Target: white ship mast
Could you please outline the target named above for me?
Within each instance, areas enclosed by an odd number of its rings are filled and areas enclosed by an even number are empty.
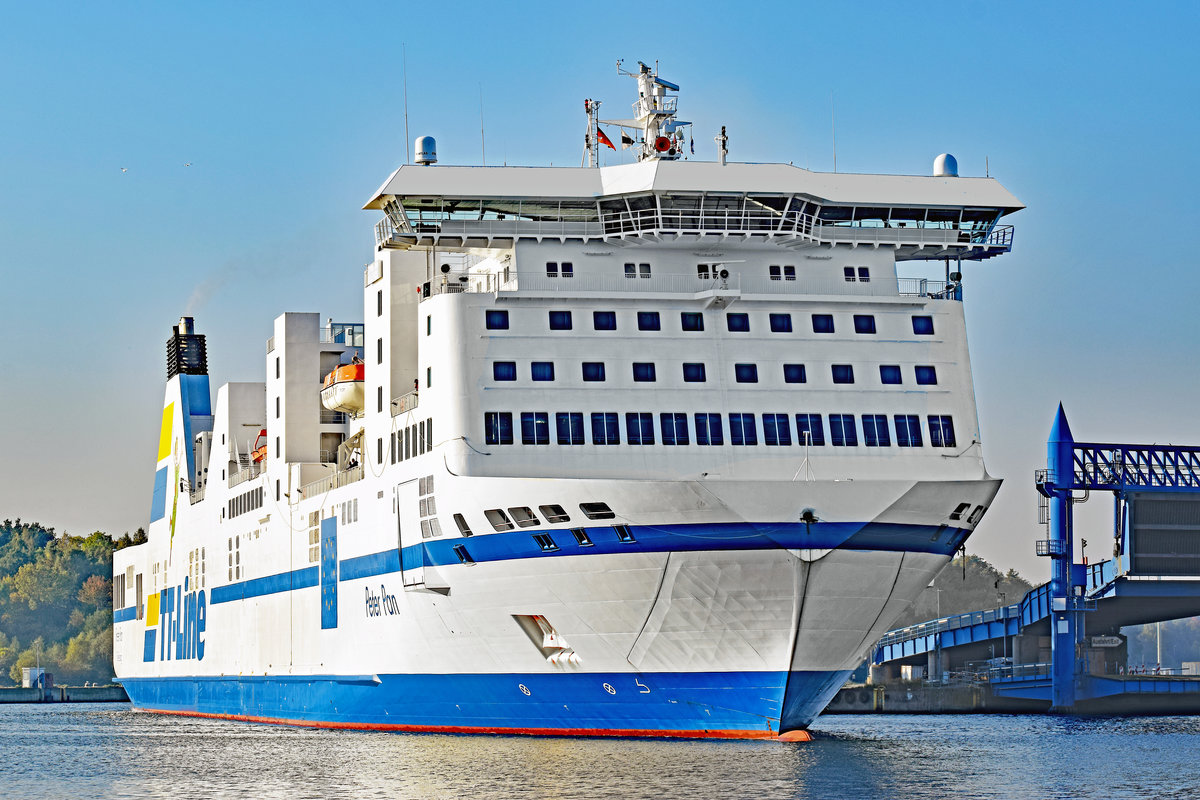
[[[618,72],[636,79],[638,86],[638,99],[632,104],[633,117],[629,119],[598,120],[599,100],[585,100],[585,110],[588,115],[588,132],[586,138],[588,166],[599,167],[599,147],[604,140],[598,126],[600,122],[622,128],[622,148],[636,147],[637,161],[658,160],[679,160],[685,151],[685,137],[683,129],[691,126],[690,122],[676,119],[678,95],[680,86],[658,77],[657,65],[654,69],[639,61],[639,71],[633,72],[622,69],[622,60],[617,61]]]

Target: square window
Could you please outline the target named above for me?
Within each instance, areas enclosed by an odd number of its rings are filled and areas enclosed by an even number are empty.
[[[554,362],[531,362],[531,377],[533,381],[554,381]]]
[[[709,280],[716,275],[709,264],[697,264],[697,278],[703,280]]]
[[[558,266],[557,262],[546,262],[546,273],[547,277],[558,277]]]
[[[620,438],[617,413],[613,412],[596,412],[591,414],[592,440],[594,445],[620,445]]]
[[[796,277],[795,265],[783,265],[783,272],[784,280],[789,281],[794,281]]]
[[[515,527],[502,509],[489,509],[484,511],[485,517],[497,532],[501,532],[512,529]]]
[[[772,332],[792,332],[792,319],[790,314],[784,313],[772,313],[770,316],[770,326]]]
[[[515,362],[507,361],[498,361],[493,363],[493,379],[497,381],[515,381],[517,376]]]
[[[777,281],[782,279],[782,273],[781,266],[777,265],[769,265],[769,279]]]
[[[548,416],[548,412],[521,412],[522,443],[526,445],[546,445],[550,444]]]
[[[729,413],[731,444],[737,446],[752,446],[757,445],[757,431],[755,415],[750,413]]]
[[[832,446],[858,446],[856,421],[854,415],[846,414],[831,414],[829,418],[830,426],[830,438]]]
[[[687,414],[667,412],[660,414],[660,426],[662,442],[665,445],[689,445],[687,422]]]
[[[855,275],[855,271],[853,267],[845,267],[843,271],[844,273],[844,277],[846,282],[853,282],[856,280]]]
[[[648,263],[639,263],[638,270],[639,277],[647,279],[651,277],[651,265]]]
[[[833,383],[838,384],[850,384],[854,383],[853,365],[836,364],[831,367]]]
[[[560,266],[560,274],[562,278],[573,278],[573,262],[562,262]]]
[[[695,413],[694,418],[697,445],[718,446],[723,444],[723,428],[720,414],[712,413]]]
[[[829,314],[812,314],[812,328],[814,333],[834,333],[835,329],[833,316]]]
[[[927,419],[929,424],[930,446],[935,447],[956,447],[956,442],[952,419],[949,415],[929,415]]]
[[[509,329],[509,315],[507,310],[487,310],[485,315],[486,329],[493,330]]]
[[[683,378],[685,382],[706,382],[705,364],[701,363],[683,363]]]
[[[769,446],[791,446],[791,436],[790,422],[787,413],[764,413],[763,417],[764,443]]]
[[[548,505],[540,505],[539,509],[548,523],[556,523],[567,522],[571,519],[564,508],[560,505],[554,504]]]
[[[603,382],[605,379],[605,364],[602,362],[583,362],[582,367],[582,377],[585,382]]]
[[[878,414],[863,414],[862,420],[864,443],[866,447],[887,447],[891,445],[888,422],[886,415]]]
[[[934,325],[932,316],[912,316],[912,323],[913,333],[916,335],[934,335]]]
[[[562,445],[584,445],[583,415],[581,412],[557,412],[556,418],[557,444]]]
[[[594,311],[593,316],[594,330],[616,330],[617,328],[615,311]]]
[[[796,420],[797,438],[798,443],[803,446],[825,446],[825,437],[822,416],[818,414],[799,413],[795,415]]]
[[[635,382],[654,382],[656,379],[655,363],[643,363],[635,362],[633,365],[633,377]]]
[[[655,311],[644,311],[637,314],[638,320],[638,329],[644,331],[661,331],[660,313]]]
[[[513,421],[511,412],[485,412],[485,443],[491,445],[513,445]],[[406,437],[405,451],[408,450]]]
[[[748,314],[744,313],[727,313],[727,327],[730,332],[750,332],[750,327]]]
[[[581,510],[588,519],[610,519],[615,518],[615,514],[607,504],[602,502],[579,503]]]
[[[625,414],[628,445],[653,445],[655,441],[652,414],[647,412],[629,412]]]
[[[540,521],[530,507],[510,507],[508,510],[509,514],[518,527],[533,527],[539,525]]]
[[[737,383],[754,383],[758,382],[757,364],[735,364],[735,378]]]
[[[549,325],[551,330],[572,330],[572,315],[570,311],[549,311]]]
[[[865,267],[858,267],[858,281],[864,283],[870,281],[870,275],[869,268]]]
[[[919,385],[937,385],[937,379],[936,368],[933,366],[916,366],[915,371],[916,383]]]
[[[879,365],[881,384],[890,385],[897,385],[902,383],[901,368],[897,365]]]
[[[806,383],[806,369],[804,364],[783,364],[784,378],[786,383]]]
[[[854,325],[856,334],[876,334],[876,322],[873,315],[854,315]]]
[[[895,415],[894,419],[896,435],[896,443],[898,447],[921,447],[923,443],[920,423],[918,415]]]
[[[703,315],[697,312],[681,312],[681,326],[683,331],[688,332],[696,332],[704,330]]]
[[[624,274],[627,279],[636,279],[637,275],[636,264],[632,263],[624,263]]]

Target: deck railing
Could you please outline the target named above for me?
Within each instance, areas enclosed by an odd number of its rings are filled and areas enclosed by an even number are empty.
[[[364,473],[362,465],[358,465],[339,472],[336,472],[318,480],[311,482],[300,487],[300,493],[303,498],[309,498],[324,494],[332,489],[341,487],[362,480]]]

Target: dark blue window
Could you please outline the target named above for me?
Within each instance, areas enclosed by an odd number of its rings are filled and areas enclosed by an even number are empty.
[[[881,383],[886,385],[897,384],[902,384],[901,368],[897,365],[879,365]]]
[[[895,415],[894,419],[896,434],[896,443],[898,447],[921,447],[923,443],[920,423],[918,415]]]
[[[703,315],[698,312],[681,312],[681,326],[683,331],[688,332],[704,331]]]
[[[798,413],[796,417],[797,441],[801,446],[825,446],[825,437],[822,416],[817,414]]]
[[[593,311],[593,322],[595,330],[617,330],[616,316],[615,312],[611,311]]]
[[[812,314],[812,328],[815,333],[834,333],[835,329],[833,316],[828,314]]]
[[[663,445],[685,445],[689,444],[686,413],[660,413],[660,422],[661,436]]]
[[[551,330],[572,330],[572,315],[570,311],[549,311],[549,325]]]
[[[583,414],[579,412],[557,412],[556,417],[557,443],[561,445],[584,445]]]
[[[512,414],[508,412],[485,412],[485,443],[491,445],[513,445],[513,423]]]
[[[743,445],[752,446],[757,444],[757,431],[755,415],[750,413],[729,413],[731,444],[736,446]]]
[[[773,313],[769,315],[770,317],[770,326],[772,332],[793,332],[791,315],[786,313]]]
[[[727,313],[727,327],[730,332],[750,332],[750,327],[748,314],[744,313]]]
[[[493,363],[493,378],[497,381],[515,381],[517,376],[515,362],[507,361],[503,362],[499,361]]]
[[[792,445],[790,423],[787,413],[763,413],[764,443],[769,446],[783,446]]]
[[[683,363],[683,377],[685,382],[706,382],[706,377],[705,364],[701,363]]]
[[[735,378],[737,383],[754,383],[758,382],[757,364],[735,364]]]
[[[528,445],[546,445],[550,444],[548,416],[548,412],[521,412],[522,443]]]
[[[928,415],[930,443],[931,447],[956,447],[956,442],[952,419],[949,415]]]
[[[888,420],[886,415],[863,414],[862,421],[864,444],[869,447],[887,447],[891,444],[890,440]]]
[[[655,364],[651,362],[635,362],[633,365],[633,377],[635,382],[652,382],[656,381],[656,373]]]
[[[723,445],[723,428],[720,414],[712,413],[695,413],[694,417],[697,445]]]
[[[917,335],[934,335],[934,325],[932,316],[912,316],[912,323],[913,333]]]
[[[554,366],[553,362],[532,362],[531,367],[531,377],[533,381],[554,381]]]
[[[601,382],[605,380],[605,364],[602,362],[583,362],[582,367],[582,374],[584,382]]]
[[[854,315],[854,325],[856,334],[876,334],[876,323],[873,315]]]
[[[919,385],[936,385],[937,381],[936,368],[933,366],[915,366],[916,383]]]
[[[638,312],[638,329],[644,331],[657,331],[661,330],[660,312],[652,311]]]
[[[509,316],[507,310],[486,310],[486,328],[491,330],[500,329],[509,329]]]
[[[806,383],[806,369],[804,364],[783,364],[784,378],[786,383]]]
[[[833,383],[838,384],[850,384],[854,383],[854,375],[852,365],[836,364],[832,366],[832,375]]]
[[[618,416],[615,412],[597,412],[591,414],[592,435],[593,445],[616,445],[620,444]]]
[[[831,445],[836,446],[857,446],[858,442],[857,435],[857,429],[854,415],[844,414],[831,414],[829,417]]]
[[[655,441],[652,414],[647,412],[626,412],[626,424],[627,440],[630,445],[653,445]]]

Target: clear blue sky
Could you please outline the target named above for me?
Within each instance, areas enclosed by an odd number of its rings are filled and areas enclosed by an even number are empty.
[[[951,151],[967,176],[990,170],[1029,207],[1017,215],[1014,253],[966,270],[967,314],[986,455],[990,470],[1008,481],[970,550],[1040,580],[1047,567],[1031,555],[1037,530],[1032,471],[1044,463],[1044,443],[1057,402],[1064,401],[1078,439],[1200,443],[1197,300],[1200,295],[1194,248],[1200,132],[1200,4],[731,3],[670,4],[362,3],[63,4],[5,3],[0,31],[0,335],[0,515],[36,520],[73,532],[133,530],[147,520],[168,332],[181,314],[192,313],[208,339],[213,382],[261,379],[270,320],[285,310],[314,311],[348,321],[362,318],[360,270],[371,257],[373,214],[358,208],[405,156],[401,45],[406,43],[411,134],[435,134],[443,163],[480,163],[480,92],[489,163],[578,165],[587,97],[602,99],[605,115],[623,116],[631,97],[630,80],[615,75],[615,59],[660,61],[664,77],[682,84],[681,117],[695,121],[697,158],[714,159],[713,134],[727,124],[732,158],[832,169],[831,95],[836,108],[838,170],[926,174],[936,153]],[[1093,498],[1094,542],[1106,541],[1109,501]]]

